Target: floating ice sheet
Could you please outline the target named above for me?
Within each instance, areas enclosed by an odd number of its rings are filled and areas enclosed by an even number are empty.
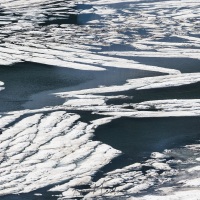
[[[100,168],[111,161],[111,159],[120,154],[120,152],[104,144],[90,140],[93,132],[94,126],[78,121],[80,116],[76,114],[71,114],[64,111],[58,111],[45,114],[31,114],[8,128],[0,135],[1,161],[0,167],[1,175],[1,181],[0,186],[1,190],[0,195],[4,195],[14,193],[20,193],[29,192],[49,185],[56,184],[60,182],[67,181],[72,185],[72,181],[75,177],[79,178],[76,185],[75,179],[73,186],[79,185],[81,182],[89,183],[92,175]],[[0,121],[4,123],[6,117],[1,116]],[[15,115],[15,119],[17,119],[18,115]]]

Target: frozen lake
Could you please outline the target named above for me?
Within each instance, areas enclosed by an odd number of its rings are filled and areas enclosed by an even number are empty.
[[[0,200],[36,200],[96,199],[161,200],[189,200],[198,200],[200,193],[200,181],[199,168],[200,157],[199,144],[200,134],[199,130],[200,112],[200,52],[199,25],[200,3],[196,0],[171,0],[157,1],[129,0],[125,1],[117,0],[108,1],[104,0],[78,2],[74,1],[66,1],[46,0],[42,1],[32,0],[25,2],[21,0],[14,1],[0,0],[0,128],[3,132],[0,136]]]

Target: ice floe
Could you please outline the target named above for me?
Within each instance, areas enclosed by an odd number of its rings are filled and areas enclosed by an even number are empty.
[[[128,80],[126,84],[118,86],[113,86],[96,88],[83,90],[59,93],[55,94],[59,96],[66,99],[66,102],[64,103],[65,109],[69,109],[91,111],[97,112],[102,115],[116,116],[121,117],[132,117],[136,118],[147,117],[154,117],[187,116],[200,116],[200,99],[176,99],[160,100],[148,101],[135,104],[121,105],[107,105],[106,102],[107,100],[112,99],[127,98],[126,96],[122,96],[116,95],[111,96],[112,93],[121,92],[131,90],[146,90],[158,88],[175,87],[189,84],[196,83],[200,81],[200,77],[199,73],[184,73],[186,74],[174,75],[169,75],[163,76],[142,78],[136,79]],[[107,97],[106,93],[110,93]],[[129,106],[129,109],[124,107]]]
[[[162,76],[150,77],[142,78],[127,80],[127,84],[117,86],[115,85],[108,87],[103,87],[88,89],[83,90],[66,92],[59,93],[55,94],[59,96],[65,98],[72,95],[78,95],[93,94],[97,94],[110,93],[126,91],[134,89],[138,90],[149,89],[161,88],[170,87],[174,87],[184,85],[186,85],[199,82],[200,80],[200,73],[187,73],[183,74],[171,75]]]
[[[89,128],[87,124],[77,120],[81,117],[76,114],[69,114],[64,111],[57,111],[44,114],[32,114],[9,127],[0,136],[0,146],[2,154],[0,167],[1,173],[1,191],[0,195],[4,195],[12,193],[20,193],[29,192],[49,185],[56,184],[65,181],[69,181],[69,185],[73,186],[82,184],[89,183],[92,175],[103,166],[111,161],[116,156],[120,154],[120,152],[104,144],[89,140],[92,136],[92,123]],[[3,116],[0,120],[5,121]],[[69,191],[63,194],[67,195]],[[73,178],[77,176],[77,180]]]
[[[148,195],[141,197],[137,197],[139,198],[133,197],[129,198],[129,200],[147,200],[145,199],[152,200],[180,200],[178,199],[187,200],[187,199],[194,200],[198,200],[199,196],[199,190],[189,190],[185,191],[177,191],[172,194],[164,195]]]

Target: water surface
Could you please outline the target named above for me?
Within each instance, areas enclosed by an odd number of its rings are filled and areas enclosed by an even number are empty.
[[[5,111],[10,111],[22,109],[26,108],[31,109],[41,108],[45,106],[51,106],[63,104],[64,100],[57,97],[51,94],[55,92],[67,92],[65,91],[84,89],[94,87],[98,87],[102,85],[108,86],[117,84],[119,85],[125,83],[126,80],[130,78],[138,78],[146,76],[151,76],[162,75],[162,73],[137,70],[114,68],[108,68],[104,71],[88,71],[59,67],[49,66],[36,63],[24,62],[25,63],[20,63],[10,66],[0,66],[0,80],[5,83],[5,90],[1,91],[0,98],[0,112]]]
[[[171,117],[169,118],[145,118],[139,119],[127,118],[123,118],[117,119],[108,124],[98,127],[95,133],[95,139],[103,142],[110,145],[115,148],[120,150],[134,162],[140,162],[145,160],[149,157],[152,152],[161,152],[167,149],[178,148],[182,147],[187,144],[191,144],[198,140],[200,136],[200,117]]]

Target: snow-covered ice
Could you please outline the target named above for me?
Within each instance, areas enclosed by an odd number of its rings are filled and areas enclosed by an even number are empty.
[[[137,58],[166,58],[200,60],[199,18],[200,10],[200,0],[172,0],[168,1],[118,0],[89,0],[81,1],[31,0],[27,1],[21,0],[12,1],[8,0],[0,0],[0,65],[8,67],[16,63],[23,62],[41,63],[46,65],[98,72],[105,71],[109,69],[131,69],[149,72],[159,72],[160,76],[124,80],[124,84],[67,91],[53,94],[66,100],[63,105],[32,110],[25,110],[0,113],[0,128],[3,132],[0,136],[0,195],[27,193],[50,185],[48,192],[59,191],[61,196],[57,199],[77,198],[90,199],[112,198],[138,199],[167,200],[185,199],[198,200],[200,192],[199,187],[199,144],[189,144],[179,149],[173,149],[162,152],[152,152],[149,159],[141,163],[136,163],[117,169],[109,171],[97,180],[93,180],[93,176],[103,167],[111,162],[116,157],[124,153],[106,144],[93,140],[93,135],[98,127],[120,117],[140,118],[149,117],[167,117],[200,116],[200,99],[182,99],[146,100],[142,102],[119,105],[106,103],[111,99],[123,100],[130,97],[120,93],[131,91],[137,91],[178,87],[200,83],[200,70],[193,71],[191,66],[191,73],[184,73],[176,67],[145,64],[139,62]],[[98,115],[99,119],[83,122],[78,111],[90,111]],[[70,16],[75,16],[75,21],[68,23]],[[4,83],[0,81],[0,91],[4,89]],[[76,187],[88,185],[86,189]],[[36,197],[41,193],[35,193]],[[140,193],[140,197],[135,196]]]

